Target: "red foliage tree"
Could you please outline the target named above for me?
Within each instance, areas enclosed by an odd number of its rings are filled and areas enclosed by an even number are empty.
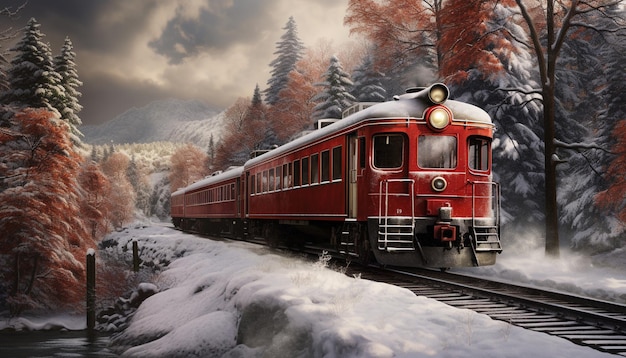
[[[296,66],[298,68],[290,73],[286,88],[279,92],[279,100],[269,109],[269,116],[278,138],[281,141],[285,141],[295,134],[303,130],[312,128],[312,121],[313,109],[316,103],[312,99],[317,93],[318,89],[313,85],[318,81],[322,71],[317,71],[311,64],[308,57],[304,58],[308,60],[300,60]]]
[[[187,144],[175,152],[171,157],[171,167],[169,177],[171,189],[173,191],[185,187],[202,178],[208,174],[207,164],[208,158],[208,154],[204,152],[199,148],[192,144]]]
[[[476,0],[452,0],[445,2],[438,0],[427,2],[408,0],[350,0],[347,14],[344,22],[352,27],[350,31],[364,35],[377,46],[377,63],[387,70],[391,67],[415,63],[410,59],[427,56],[433,59],[440,78],[451,80],[464,80],[469,70],[477,70],[485,77],[503,70],[502,60],[507,51],[512,51],[511,36],[505,29],[493,28],[489,26],[490,18],[493,14],[493,7],[497,5],[514,6],[514,0],[506,0],[495,2]]]
[[[120,152],[114,152],[102,165],[102,170],[109,179],[111,186],[109,194],[107,195],[108,201],[109,219],[114,228],[120,228],[125,224],[129,222],[133,219],[134,215],[135,202],[136,194],[127,176],[127,171],[130,161],[129,157],[125,154]]]
[[[95,247],[95,242],[91,240],[81,219],[81,190],[76,180],[80,168],[81,158],[73,149],[66,125],[55,118],[53,114],[45,110],[26,109],[10,119],[11,129],[0,131],[0,177],[2,184],[0,195],[0,276],[4,278],[8,294],[8,304],[12,314],[16,315],[29,308],[55,308],[75,304],[84,298],[84,267],[82,263],[88,248]]]
[[[108,219],[110,210],[110,203],[108,197],[111,192],[111,184],[109,180],[103,172],[98,164],[93,161],[83,166],[79,178],[79,182],[85,193],[82,203],[81,210],[84,221],[91,233],[92,239],[97,240],[104,236],[108,231]]]
[[[224,131],[225,134],[218,147],[214,163],[214,167],[218,169],[225,169],[230,166],[242,165],[248,159],[251,152],[255,150],[263,149],[264,142],[268,134],[272,129],[267,112],[267,108],[262,104],[252,105],[250,99],[246,98],[238,98],[236,102],[226,110],[225,115],[226,125]]]
[[[512,44],[511,34],[505,29],[490,27],[490,20],[494,15],[494,6],[499,5],[511,7],[515,6],[514,0],[506,0],[495,2],[490,2],[479,0],[449,0],[439,13],[438,26],[439,40],[437,45],[439,62],[439,72],[441,77],[459,81],[467,78],[469,70],[475,70],[486,78],[493,74],[501,73],[504,69],[502,61],[509,57],[507,53],[517,51]]]
[[[436,44],[437,34],[435,30],[436,22],[431,22],[432,18],[438,19],[438,12],[441,7],[442,0],[428,2],[409,0],[350,0],[344,22],[351,27],[351,32],[364,35],[377,46],[377,54],[376,58],[377,64],[386,69],[398,64],[410,62],[410,58],[424,55],[432,51]]]

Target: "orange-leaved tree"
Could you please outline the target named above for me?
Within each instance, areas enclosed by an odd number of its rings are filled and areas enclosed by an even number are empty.
[[[351,31],[366,36],[376,47],[376,61],[384,72],[398,72],[394,67],[416,66],[416,63],[432,65],[439,78],[451,80],[464,80],[470,70],[475,70],[485,76],[489,76],[502,70],[507,51],[515,51],[511,44],[513,35],[507,29],[490,26],[495,6],[515,6],[514,0],[491,1],[471,0],[430,1],[400,0],[350,0],[347,14],[343,22],[351,27]]]
[[[185,187],[202,178],[208,174],[208,169],[207,164],[209,155],[193,144],[186,144],[175,152],[170,159],[171,163],[169,177],[171,190],[173,191]]]
[[[17,315],[27,309],[46,309],[73,306],[84,298],[84,267],[83,262],[87,249],[95,246],[81,218],[81,189],[76,179],[80,170],[81,158],[73,149],[67,127],[50,112],[42,109],[26,109],[15,114],[8,122],[11,127],[0,130],[0,258],[0,273],[8,295],[7,303],[12,315]]]
[[[102,164],[102,170],[109,179],[111,186],[108,196],[109,219],[114,228],[118,229],[132,220],[134,216],[135,200],[136,194],[127,176],[127,170],[129,166],[130,160],[128,156],[121,152],[115,152],[108,157]]]
[[[111,192],[111,182],[102,171],[99,165],[95,162],[90,162],[83,166],[78,179],[81,186],[85,192],[81,210],[83,218],[90,232],[93,239],[98,240],[104,236],[108,231],[108,220],[111,204],[109,200],[109,196]]]

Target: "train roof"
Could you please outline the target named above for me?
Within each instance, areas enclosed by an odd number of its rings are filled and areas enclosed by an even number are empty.
[[[429,99],[428,92],[434,85],[419,91],[411,92],[394,97],[393,101],[377,103],[324,127],[311,132],[266,153],[249,160],[243,166],[230,169],[218,174],[207,177],[172,193],[172,195],[179,195],[189,191],[219,182],[236,178],[242,175],[244,170],[263,162],[268,159],[290,152],[300,147],[314,142],[331,134],[352,126],[364,120],[376,118],[381,119],[388,118],[392,119],[403,118],[422,118],[426,109],[433,105]],[[487,113],[479,107],[463,102],[448,99],[441,103],[451,110],[453,117],[453,122],[467,122],[489,126],[493,126],[491,118]]]
[[[432,106],[428,98],[428,91],[430,87],[421,91],[408,93],[394,97],[394,101],[380,102],[324,127],[309,133],[264,154],[249,160],[243,165],[247,168],[260,163],[269,158],[284,154],[302,146],[312,143],[330,134],[352,126],[367,119],[378,118],[423,118],[424,112],[428,107]],[[493,125],[490,115],[479,107],[463,102],[452,100],[447,100],[442,104],[450,109],[453,115],[453,122],[469,122],[491,126]]]
[[[171,196],[183,194],[188,191],[190,191],[206,186],[216,183],[240,177],[243,172],[243,166],[231,168],[225,171],[213,174],[195,182],[187,187],[179,189],[171,194],[173,195]]]

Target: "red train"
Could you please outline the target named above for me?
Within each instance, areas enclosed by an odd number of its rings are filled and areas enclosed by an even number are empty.
[[[495,264],[496,253],[501,253],[499,186],[492,181],[491,162],[492,122],[488,114],[476,106],[448,99],[449,89],[441,83],[422,89],[413,89],[389,102],[358,104],[344,113],[354,113],[250,160],[242,166],[204,179],[173,193],[171,199],[171,215],[175,226],[183,230],[243,238],[262,237],[273,247],[280,243],[296,247],[305,245],[332,249],[364,262],[374,259],[380,264],[399,266],[422,266],[442,268]]]

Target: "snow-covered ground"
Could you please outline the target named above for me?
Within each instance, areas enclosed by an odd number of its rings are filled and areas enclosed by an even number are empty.
[[[610,356],[546,334],[528,331],[468,310],[457,309],[397,287],[347,276],[326,267],[323,260],[313,263],[292,255],[277,254],[268,249],[243,242],[213,241],[182,233],[159,224],[139,225],[110,235],[120,246],[107,250],[120,250],[132,240],[137,240],[142,251],[142,258],[155,264],[171,262],[154,283],[161,291],[142,302],[129,327],[113,340],[116,351],[130,357],[169,356],[238,357],[544,357],[593,357]],[[626,297],[626,276],[616,268],[596,268],[590,260],[564,253],[559,261],[545,260],[541,248],[523,250],[512,248],[501,255],[496,266],[457,271],[584,294],[589,294],[619,301]]]

